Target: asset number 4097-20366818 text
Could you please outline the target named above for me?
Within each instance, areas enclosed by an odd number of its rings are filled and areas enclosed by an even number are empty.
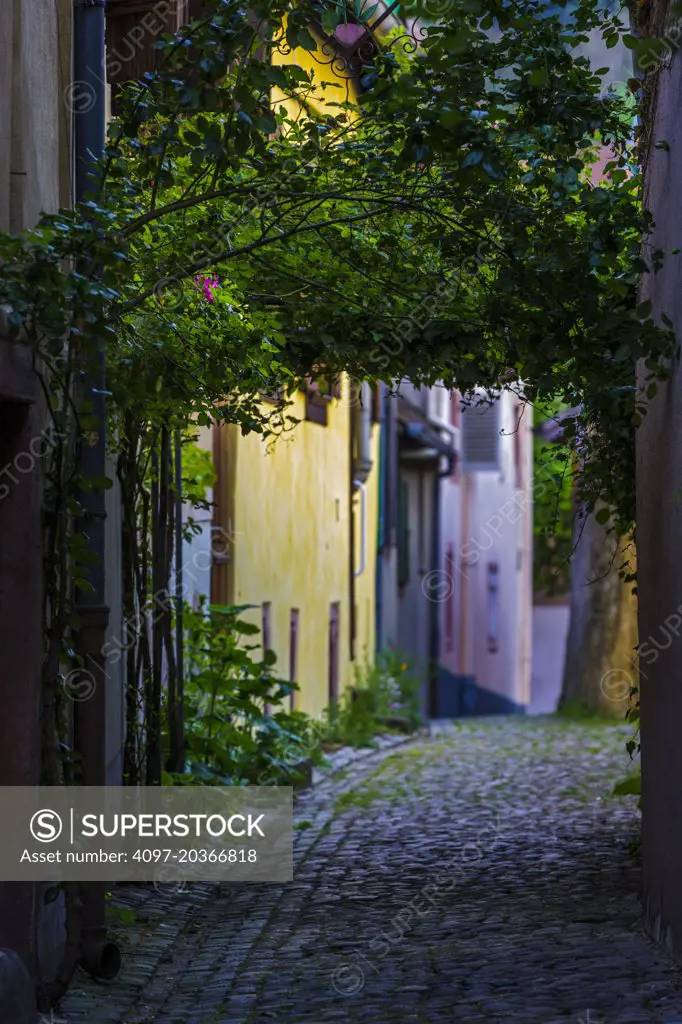
[[[257,851],[253,849],[192,849],[175,850],[167,849],[150,849],[138,850],[132,855],[132,859],[144,863],[165,863],[172,861],[179,863],[255,863],[257,859]]]

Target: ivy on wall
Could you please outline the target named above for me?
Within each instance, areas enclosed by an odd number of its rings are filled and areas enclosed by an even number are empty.
[[[165,657],[172,670],[171,613],[147,617],[159,590],[168,590],[174,522],[171,438],[217,419],[272,438],[292,426],[285,405],[262,405],[261,392],[292,392],[315,367],[371,378],[494,390],[523,378],[527,400],[580,406],[582,415],[566,428],[566,446],[580,460],[579,498],[608,503],[613,528],[626,534],[634,521],[634,432],[677,347],[669,321],[654,324],[649,303],[636,304],[639,278],[659,266],[664,253],[641,251],[648,224],[630,144],[631,104],[602,90],[602,77],[577,50],[596,31],[609,41],[622,35],[621,21],[593,0],[582,0],[562,19],[535,0],[454,0],[437,24],[394,36],[366,56],[359,102],[349,105],[344,82],[327,86],[327,107],[314,103],[315,77],[297,62],[294,48],[316,51],[311,25],[331,35],[339,22],[368,16],[343,3],[309,0],[292,8],[281,0],[257,0],[246,9],[234,0],[211,0],[205,17],[159,43],[158,70],[123,90],[89,201],[48,216],[22,236],[0,236],[0,301],[7,307],[15,341],[31,347],[60,443],[48,452],[46,518],[45,780],[59,782],[65,732],[58,679],[73,658],[74,588],[88,588],[89,551],[78,530],[81,489],[109,484],[79,479],[77,451],[97,424],[78,384],[94,346],[106,348],[109,429],[123,503],[124,613],[132,637],[126,649],[129,733],[148,747],[127,750],[129,777],[159,780],[162,770],[160,672]],[[593,183],[589,168],[603,145],[612,153],[604,182]],[[648,368],[638,386],[633,373],[638,359]],[[141,734],[131,727],[147,714]]]

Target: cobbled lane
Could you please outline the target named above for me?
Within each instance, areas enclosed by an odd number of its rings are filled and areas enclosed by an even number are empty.
[[[175,895],[151,895],[146,906],[147,934],[136,932],[122,977],[109,987],[85,981],[68,997],[61,1012],[68,1024],[408,1024],[475,1024],[492,1021],[539,1024],[570,1021],[597,1024],[682,1024],[682,973],[642,932],[639,920],[636,797],[613,798],[612,788],[630,769],[624,743],[631,732],[620,726],[590,725],[557,719],[500,718],[469,720],[402,747],[372,756],[298,799],[293,884],[206,887]],[[150,967],[150,942],[162,963]]]

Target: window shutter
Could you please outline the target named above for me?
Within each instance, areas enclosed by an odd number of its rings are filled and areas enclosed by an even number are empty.
[[[500,469],[500,402],[496,400],[492,405],[466,406],[461,412],[461,463],[464,472],[493,471]]]
[[[188,0],[108,0],[106,7],[106,45],[107,79],[112,89],[112,103],[115,109],[118,89],[124,82],[141,81],[145,72],[155,72],[162,55],[153,45],[165,34],[172,34],[188,21]]]

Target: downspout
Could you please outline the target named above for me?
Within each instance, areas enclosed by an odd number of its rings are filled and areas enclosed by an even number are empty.
[[[371,439],[371,402],[372,398],[370,385],[363,381],[359,387],[360,406],[358,419],[359,423],[357,442],[357,463],[354,469],[354,475],[356,479],[363,483],[368,479],[372,466]]]
[[[84,491],[79,498],[84,511],[82,529],[94,558],[88,570],[92,590],[77,591],[77,612],[80,622],[78,650],[95,686],[91,698],[74,704],[74,745],[81,758],[82,785],[103,787],[106,783],[106,662],[104,654],[109,613],[105,597],[105,496],[102,488]],[[74,0],[74,82],[78,83],[84,101],[74,107],[75,198],[77,203],[96,190],[98,184],[90,176],[89,165],[93,157],[98,158],[104,150],[106,109],[105,60],[105,0]],[[120,969],[120,953],[115,943],[108,941],[105,920],[105,883],[89,883],[82,885],[83,927],[80,964],[93,977],[108,979],[115,977]],[[106,474],[105,430],[106,426],[106,356],[102,344],[98,343],[90,358],[90,365],[82,380],[83,396],[91,402],[91,412],[97,424],[95,444],[81,444],[79,469],[84,478],[103,478]]]
[[[384,557],[383,553],[385,540],[384,517],[386,494],[386,471],[387,467],[386,452],[386,396],[382,381],[376,383],[379,390],[379,403],[380,407],[379,426],[378,502],[377,545],[375,596],[375,650],[378,654],[383,648],[383,567]]]
[[[468,574],[462,573],[461,600],[458,628],[458,666],[460,674],[465,675],[469,673],[469,624],[470,620],[469,611],[469,602],[471,594]],[[471,490],[472,478],[466,473],[461,476],[461,538],[468,538],[471,515],[470,514]],[[468,541],[465,540],[460,545],[460,551]]]
[[[365,484],[372,469],[371,446],[371,388],[367,382],[355,382],[348,380],[350,392],[349,416],[350,454],[350,511],[350,585],[349,590],[350,612],[350,660],[355,661],[355,642],[357,637],[356,598],[355,579],[365,571],[367,554],[367,537],[366,533],[367,513]],[[362,516],[361,535],[361,565],[356,570],[355,561],[356,532],[354,518],[354,496],[356,491],[360,491]],[[359,406],[355,403],[358,398]]]

